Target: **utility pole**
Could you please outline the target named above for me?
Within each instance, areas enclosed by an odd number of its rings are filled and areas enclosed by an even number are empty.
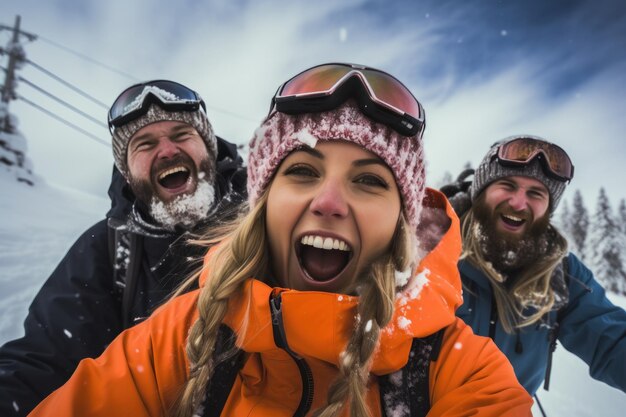
[[[9,101],[17,99],[15,88],[15,72],[26,59],[25,53],[20,42],[20,35],[26,36],[31,41],[37,38],[36,36],[20,30],[21,17],[18,14],[15,19],[15,23],[12,28],[4,25],[0,25],[0,30],[9,30],[13,31],[11,40],[5,48],[0,48],[0,54],[8,54],[8,62],[6,70],[4,83],[2,86],[1,97],[1,101],[8,106]],[[11,129],[9,123],[8,112],[2,124],[2,130],[8,133]]]
[[[29,41],[35,40],[37,36],[19,30],[21,18],[17,14],[14,26],[10,27],[0,24],[0,30],[12,30],[12,36],[5,48],[0,47],[0,55],[8,55],[8,61],[5,73],[4,83],[1,87],[0,96],[0,148],[2,152],[0,156],[0,165],[15,173],[17,180],[28,184],[33,185],[31,165],[25,154],[26,148],[26,142],[12,122],[8,107],[11,100],[17,99],[16,86],[16,77],[15,73],[23,64],[26,60],[26,56],[20,41],[20,36],[26,37]]]

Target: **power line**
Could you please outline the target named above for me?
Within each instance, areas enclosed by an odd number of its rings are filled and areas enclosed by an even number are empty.
[[[119,70],[92,58],[80,52],[75,51],[67,47],[40,35],[37,35],[39,40],[42,40],[90,62],[105,68],[111,71],[124,76],[136,82],[142,82],[139,79],[123,71]],[[213,111],[231,116],[237,118],[255,123],[259,123],[259,120],[251,117],[241,115],[231,111],[211,105],[205,101],[206,108]],[[31,60],[26,60],[26,62],[36,65]],[[104,107],[108,109],[108,105]]]
[[[25,61],[33,66],[37,69],[51,77],[60,82],[69,88],[103,108],[108,110],[109,106],[102,102],[75,86],[59,77],[48,70],[42,67],[29,59],[25,59]]]
[[[134,76],[123,71],[115,68],[108,65],[92,58],[80,52],[75,51],[67,47],[40,35],[37,35],[39,39],[50,44],[66,51],[72,54],[90,62],[106,69],[130,79],[136,82],[140,82],[141,81]]]
[[[27,99],[20,95],[18,95],[17,98],[23,101],[57,120],[87,136],[88,137],[109,148],[110,148],[110,144],[108,142],[104,141],[97,136],[85,130],[74,124],[59,116],[39,105]]]
[[[105,129],[109,127],[104,123],[83,111],[79,109],[65,101],[59,98],[40,87],[36,85],[28,80],[18,75],[19,80],[24,82],[33,88],[49,97],[65,106],[71,110],[79,114],[93,122],[105,128]]]

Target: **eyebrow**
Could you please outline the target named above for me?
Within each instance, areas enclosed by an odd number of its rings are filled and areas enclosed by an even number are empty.
[[[366,166],[374,164],[383,166],[383,167],[387,168],[387,164],[379,158],[369,158],[365,159],[360,159],[353,162],[352,165],[359,167]],[[295,152],[299,152],[299,151],[307,153],[314,157],[324,160],[325,158],[324,154],[315,149],[314,149],[307,146],[300,148]]]

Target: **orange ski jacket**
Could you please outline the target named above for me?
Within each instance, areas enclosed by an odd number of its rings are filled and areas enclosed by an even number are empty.
[[[531,416],[532,399],[516,380],[511,365],[490,339],[473,335],[471,328],[455,317],[454,312],[462,302],[461,287],[457,266],[461,245],[457,217],[443,196],[429,189],[425,205],[444,210],[453,223],[434,249],[423,259],[411,281],[397,297],[394,318],[381,333],[380,346],[373,358],[367,400],[373,417],[381,415],[377,376],[397,371],[407,363],[413,338],[426,337],[446,327],[438,359],[429,366],[429,382],[431,409],[427,416]],[[277,347],[273,335],[270,296],[280,291],[284,332],[290,349],[305,359],[312,372],[314,383],[312,411],[324,404],[328,388],[337,375],[337,363],[354,325],[357,297],[330,293],[275,289],[256,279],[248,279],[239,294],[231,299],[224,323],[237,334],[237,346],[246,352],[244,365],[238,374],[222,413],[223,416],[275,417],[292,416],[300,401],[303,383],[296,364],[286,351]],[[197,318],[196,301],[199,293],[195,291],[172,300],[155,312],[148,320],[122,333],[99,358],[83,360],[70,380],[41,403],[30,416],[111,416],[115,415],[144,416],[167,416],[188,375],[189,365],[185,352],[188,330]]]

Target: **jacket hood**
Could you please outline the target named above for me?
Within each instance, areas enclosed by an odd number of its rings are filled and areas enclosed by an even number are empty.
[[[223,322],[238,333],[237,346],[248,352],[265,352],[277,349],[273,335],[271,314],[268,302],[272,296],[280,294],[285,334],[290,348],[300,355],[319,359],[336,365],[354,326],[358,297],[331,293],[282,289],[274,289],[257,279],[250,279],[244,285],[243,290],[229,301],[229,310]],[[413,339],[428,336],[455,322],[455,310],[462,304],[461,283],[457,267],[457,260],[461,250],[459,222],[453,210],[441,193],[428,189],[425,206],[444,210],[451,224],[436,246],[421,261],[410,280],[396,296],[394,317],[381,333],[381,347],[374,356],[372,372],[376,374],[386,374],[399,369],[406,364]]]
[[[217,157],[215,187],[217,202],[229,206],[238,204],[246,199],[246,172],[242,165],[242,158],[237,154],[237,146],[217,136],[218,153]],[[140,229],[151,226],[159,228],[146,213],[142,206],[136,202],[136,198],[125,178],[114,165],[112,175],[112,179],[109,187],[108,194],[111,201],[111,207],[107,213],[106,217],[111,220],[109,224],[117,227],[121,224],[125,224],[131,213],[135,211],[139,219],[138,223],[148,223],[143,225],[139,224],[134,227]]]

